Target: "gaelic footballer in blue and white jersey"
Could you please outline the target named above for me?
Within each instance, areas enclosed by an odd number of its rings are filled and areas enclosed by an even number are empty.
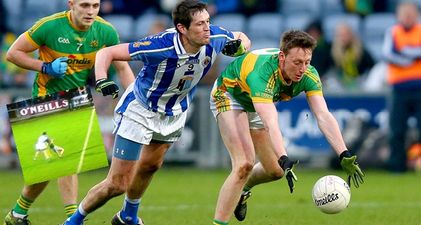
[[[235,39],[233,33],[217,26],[210,25],[210,43],[201,47],[199,51],[195,54],[187,54],[181,43],[180,34],[174,29],[169,29],[161,33],[138,40],[129,44],[129,52],[132,60],[138,60],[143,61],[144,66],[139,73],[135,81],[133,95],[145,108],[154,112],[162,113],[168,116],[172,116],[177,115],[187,110],[196,90],[196,85],[204,75],[208,72],[216,58],[217,54],[221,52],[227,41]],[[120,111],[122,107],[117,107],[116,112]]]

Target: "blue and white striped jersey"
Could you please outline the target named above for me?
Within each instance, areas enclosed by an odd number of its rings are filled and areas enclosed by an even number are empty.
[[[163,113],[169,116],[173,116],[186,111],[195,93],[196,86],[202,77],[206,75],[216,58],[217,54],[221,52],[226,42],[234,38],[233,33],[217,26],[210,25],[210,43],[202,47],[198,53],[194,54],[188,54],[183,47],[178,32],[173,28],[153,36],[150,36],[129,44],[129,52],[132,60],[138,60],[143,61],[144,65],[136,78],[134,86],[134,96],[143,106],[152,111]]]

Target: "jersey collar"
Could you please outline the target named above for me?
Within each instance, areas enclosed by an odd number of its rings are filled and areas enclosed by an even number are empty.
[[[291,80],[288,84],[284,79],[282,73],[279,67],[278,70],[279,77],[283,85],[288,86],[289,86],[293,83],[292,82]]]
[[[202,46],[197,53],[191,54],[187,53],[183,46],[181,41],[180,39],[180,35],[177,31],[173,38],[174,45],[177,55],[179,55],[179,57],[183,56],[188,57],[196,57],[202,51],[206,48],[206,45]]]
[[[175,34],[173,39],[174,45],[177,55],[186,55],[187,53],[184,48],[180,39],[180,36],[178,32],[175,33],[177,34]]]

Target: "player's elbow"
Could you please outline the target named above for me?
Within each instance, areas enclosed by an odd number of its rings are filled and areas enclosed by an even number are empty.
[[[140,173],[139,175],[141,176],[145,174],[153,174],[161,168],[162,164],[162,162],[148,162],[150,163],[145,163],[139,168],[138,173]]]
[[[9,49],[11,50],[7,51],[6,56],[6,60],[12,63],[15,63],[16,56],[15,58],[16,53],[13,49]]]
[[[279,167],[278,169],[270,170],[272,171],[267,171],[267,175],[273,180],[277,180],[281,179],[284,175],[284,171]]]

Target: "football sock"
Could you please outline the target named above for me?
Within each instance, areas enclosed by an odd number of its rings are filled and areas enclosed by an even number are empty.
[[[243,192],[250,191],[251,189],[251,187],[248,187],[246,184],[243,189]]]
[[[214,219],[212,224],[215,225],[228,225],[228,222],[224,222]]]
[[[66,216],[69,217],[73,215],[76,211],[78,207],[77,204],[68,204],[70,205],[65,205],[64,208]]]
[[[120,213],[121,219],[126,222],[130,224],[136,224],[137,222],[137,214],[140,203],[140,199],[129,199],[126,194],[125,198],[123,208]]]
[[[82,203],[81,203],[75,213],[68,218],[66,222],[66,224],[83,224],[83,221],[87,214],[83,209],[82,207]]]
[[[13,209],[13,212],[23,215],[27,215],[28,211],[31,206],[31,205],[33,202],[33,200],[28,200],[30,199],[26,198],[21,194],[19,198],[16,203],[16,204]]]

